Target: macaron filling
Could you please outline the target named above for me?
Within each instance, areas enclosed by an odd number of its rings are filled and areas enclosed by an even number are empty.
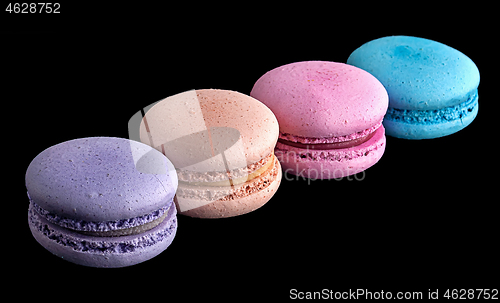
[[[232,190],[231,194],[225,196],[224,198],[218,200],[222,201],[231,200],[243,197],[262,190],[270,185],[277,178],[278,172],[279,167],[277,158],[273,155],[271,161],[269,161],[271,165],[267,165],[265,170],[259,176],[259,178],[255,177],[238,186],[232,186]]]
[[[471,94],[469,95],[466,101],[454,106],[431,110],[418,110],[400,109],[389,107],[384,119],[399,122],[414,124],[436,124],[461,119],[474,111],[474,109],[477,105],[478,98],[477,89]]]
[[[350,135],[338,137],[324,138],[309,138],[286,135],[280,135],[278,142],[286,145],[298,148],[304,149],[321,150],[325,150],[344,149],[354,147],[360,145],[365,142],[372,138],[378,128],[383,124],[380,122],[374,126],[367,129],[363,131],[355,133]]]
[[[266,172],[273,163],[274,155],[272,152],[270,155],[255,163],[248,166],[244,168],[233,170],[227,170],[224,172],[216,172],[214,177],[214,172],[212,172],[212,178],[203,180],[204,179],[199,176],[192,179],[190,177],[188,180],[195,180],[193,181],[187,181],[179,180],[179,182],[187,185],[200,186],[232,186],[241,184],[256,178]]]
[[[273,163],[274,154],[272,151],[269,155],[256,162],[241,168],[222,171],[210,171],[203,173],[180,169],[176,170],[180,184],[200,186],[229,186],[243,183],[249,180],[256,178],[267,170]]]
[[[201,182],[179,182],[180,184],[184,183],[184,186],[178,187],[177,196],[190,199],[197,199],[217,201],[223,201],[232,200],[246,196],[264,189],[272,183],[277,178],[279,165],[277,157],[272,153],[272,157],[270,157],[266,164],[258,169],[259,173],[251,178],[249,178],[244,182],[237,184],[231,184],[228,182],[223,186],[215,186],[208,184],[211,182],[199,183]]]
[[[114,221],[98,222],[87,221],[81,220],[77,220],[61,216],[50,212],[44,209],[34,202],[30,200],[34,210],[42,217],[49,222],[58,226],[83,234],[104,237],[113,237],[139,234],[151,229],[161,223],[165,218],[172,203],[168,203],[168,205],[150,213],[142,216]]]
[[[385,147],[385,128],[381,126],[364,142],[356,146],[350,148],[338,149],[322,150],[307,148],[299,148],[286,145],[279,142],[277,144],[275,150],[277,157],[285,169],[291,169],[290,165],[291,163],[293,170],[297,164],[314,162],[339,163],[369,156],[372,157],[375,155],[381,155]]]
[[[353,147],[362,144],[368,140],[372,137],[374,133],[370,133],[369,135],[355,139],[347,141],[340,142],[334,143],[329,143],[309,144],[305,144],[297,142],[290,141],[282,139],[278,139],[278,142],[291,146],[304,149],[324,150],[341,149]]]
[[[93,236],[104,237],[114,237],[130,235],[136,235],[147,231],[155,227],[161,223],[167,216],[168,212],[165,212],[162,216],[152,221],[145,224],[129,228],[122,229],[116,230],[102,231],[94,231],[80,232],[80,233]]]
[[[33,207],[34,203],[30,203],[28,217],[32,224],[32,228],[45,238],[62,246],[70,248],[75,251],[94,254],[104,254],[102,253],[116,254],[129,253],[150,247],[166,240],[175,235],[177,224],[175,207],[171,207],[167,213],[170,214],[170,218],[152,228],[139,237],[126,235],[121,237],[95,237],[79,232],[67,229],[47,221],[37,210]]]

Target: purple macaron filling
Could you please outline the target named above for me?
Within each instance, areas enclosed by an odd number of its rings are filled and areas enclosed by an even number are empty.
[[[59,226],[79,232],[107,232],[128,229],[148,224],[164,216],[173,202],[171,201],[165,206],[157,210],[147,214],[133,218],[124,219],[112,221],[98,222],[71,219],[50,212],[44,209],[37,204],[30,198],[31,203],[38,214],[48,221]]]
[[[139,249],[150,247],[158,243],[165,241],[171,242],[176,231],[177,226],[175,206],[168,210],[169,215],[165,214],[168,218],[162,223],[140,237],[132,236],[127,236],[115,238],[103,237],[95,237],[86,235],[76,232],[69,232],[56,225],[53,225],[46,221],[34,207],[34,203],[31,203],[29,209],[29,219],[31,228],[44,236],[42,241],[56,242],[63,247],[68,247],[77,252],[92,253],[116,253],[120,254],[133,252]]]

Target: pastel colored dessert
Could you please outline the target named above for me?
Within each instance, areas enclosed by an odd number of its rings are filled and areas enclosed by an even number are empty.
[[[383,155],[385,148],[384,128],[381,123],[388,106],[388,98],[385,89],[375,77],[358,68],[340,63],[320,61],[307,61],[288,64],[274,69],[264,74],[255,84],[250,95],[264,103],[275,113],[280,126],[279,137],[275,152],[285,172],[313,179],[326,179],[339,178],[361,172],[375,164]]]
[[[388,135],[400,138],[411,139],[430,139],[449,135],[459,131],[469,125],[477,115],[478,109],[478,87],[480,78],[478,69],[472,60],[459,51],[441,43],[423,38],[404,36],[392,36],[377,39],[369,42],[356,49],[348,58],[347,63],[358,67],[367,71],[376,77],[385,87],[389,95],[389,108],[383,122]]]
[[[142,143],[119,138],[93,137],[67,141],[46,149],[33,159],[26,172],[26,185],[30,202],[28,216],[30,229],[36,240],[49,251],[65,260],[82,265],[94,267],[121,267],[133,265],[150,259],[164,251],[171,244],[177,229],[176,208],[172,202],[178,182],[174,169],[170,161],[161,153]]]
[[[166,155],[172,162],[177,170],[179,185],[175,200],[179,213],[192,217],[209,218],[232,217],[250,212],[262,206],[274,195],[280,184],[282,175],[280,165],[273,153],[274,147],[278,138],[278,123],[274,115],[265,105],[251,97],[234,91],[209,89],[184,92],[167,98],[154,104],[146,113],[140,124],[140,138],[142,142],[154,147]]]

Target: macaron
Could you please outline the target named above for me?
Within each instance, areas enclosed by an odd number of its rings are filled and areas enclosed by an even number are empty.
[[[235,91],[212,89],[192,90],[169,97],[156,103],[147,110],[139,126],[140,140],[164,153],[175,166],[179,180],[179,186],[175,200],[178,212],[188,216],[200,218],[217,218],[238,216],[258,209],[270,200],[280,185],[282,174],[280,165],[273,152],[278,137],[279,127],[276,118],[269,108],[254,98]]]
[[[278,67],[266,73],[256,81],[250,95],[268,106],[275,114],[279,123],[279,137],[275,152],[285,172],[291,174],[313,179],[326,179],[339,178],[358,173],[374,165],[383,155],[386,142],[382,120],[388,105],[388,96],[382,84],[374,77],[361,69],[341,63],[321,61],[306,61],[293,63]]]
[[[449,135],[459,131],[469,125],[474,119],[478,112],[478,87],[480,78],[478,69],[472,60],[458,50],[438,42],[422,38],[406,36],[390,36],[368,42],[358,48],[349,56],[347,63],[367,71],[376,77],[385,87],[389,95],[389,108],[383,122],[388,135],[399,138],[410,139],[430,139]]]
[[[126,139],[105,137],[93,137],[67,141],[51,147],[43,151],[32,160],[26,172],[26,185],[30,202],[28,214],[29,227],[35,239],[50,252],[66,260],[77,264],[94,267],[123,267],[133,265],[151,259],[166,249],[174,238],[177,228],[176,210],[173,199],[178,182],[174,167],[164,155],[147,145]]]

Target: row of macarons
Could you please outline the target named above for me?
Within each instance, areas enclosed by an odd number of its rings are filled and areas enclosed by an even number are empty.
[[[187,91],[152,104],[129,120],[129,139],[102,137],[83,138],[60,143],[41,152],[30,164],[26,173],[26,185],[30,202],[28,219],[32,234],[39,243],[54,254],[75,263],[95,267],[121,267],[139,263],[158,255],[171,244],[177,229],[177,213],[200,218],[215,218],[236,216],[253,211],[268,202],[278,189],[283,172],[318,179],[339,178],[361,172],[378,162],[385,150],[385,134],[405,139],[429,139],[452,134],[470,124],[477,113],[477,87],[479,83],[479,72],[473,62],[462,53],[441,43],[416,37],[394,36],[368,42],[353,52],[346,64],[326,61],[310,61],[291,63],[271,70],[258,79],[249,95],[233,91],[212,89]]]

